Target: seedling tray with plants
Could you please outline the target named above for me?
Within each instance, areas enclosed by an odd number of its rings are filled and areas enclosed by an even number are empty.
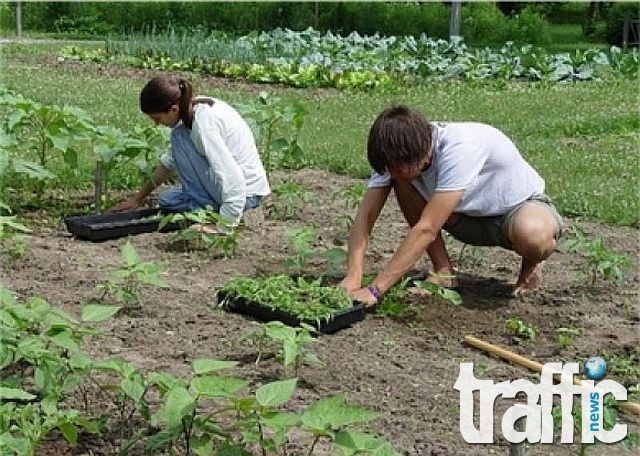
[[[259,278],[237,278],[230,281],[218,290],[218,304],[226,310],[253,317],[262,321],[280,321],[291,326],[298,326],[303,323],[311,326],[323,333],[334,333],[364,319],[364,307],[358,303],[354,303],[344,290],[336,286],[323,286],[321,278],[315,279],[300,277],[294,278],[284,275]]]
[[[152,208],[129,212],[67,217],[65,223],[68,231],[78,238],[93,241],[100,241],[122,237],[137,234],[158,231],[160,223],[164,214],[158,209]],[[160,230],[164,232],[177,230],[182,228],[181,223],[169,223]]]

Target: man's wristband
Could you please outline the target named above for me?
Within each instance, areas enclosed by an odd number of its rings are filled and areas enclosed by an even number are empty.
[[[376,304],[380,302],[382,298],[382,295],[380,291],[377,287],[377,286],[372,283],[373,284],[369,284],[366,288],[376,300]]]

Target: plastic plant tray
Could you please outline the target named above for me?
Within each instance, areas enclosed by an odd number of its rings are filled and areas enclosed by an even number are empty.
[[[316,328],[319,332],[328,334],[336,332],[364,319],[365,313],[364,306],[358,303],[354,303],[353,307],[334,312],[328,320],[320,320],[320,321],[300,319],[296,316],[279,309],[271,307],[265,304],[249,300],[243,297],[231,296],[221,290],[217,295],[219,305],[226,310],[255,318],[258,320],[266,322],[273,321],[279,321],[290,326],[299,326],[304,323]]]
[[[68,231],[78,238],[95,242],[143,233],[153,232],[158,230],[162,214],[160,210],[152,208],[130,212],[120,213],[115,213],[81,216],[74,216],[65,218],[65,223]],[[177,230],[181,228],[179,223],[165,225],[162,230],[164,232]]]

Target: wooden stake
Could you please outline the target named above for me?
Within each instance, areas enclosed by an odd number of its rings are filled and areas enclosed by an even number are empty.
[[[472,336],[465,336],[464,341],[468,344],[474,347],[516,364],[537,372],[542,374],[543,365],[539,363],[524,357],[513,352],[492,344],[483,341]],[[632,402],[622,402],[615,404],[620,410],[640,416],[640,405]],[[575,378],[573,380],[575,385],[582,385],[581,379]]]

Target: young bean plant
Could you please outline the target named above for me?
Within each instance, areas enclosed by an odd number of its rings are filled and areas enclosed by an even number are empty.
[[[106,283],[98,285],[98,290],[102,291],[100,301],[108,295],[112,296],[116,301],[122,303],[135,307],[140,307],[142,304],[141,289],[143,285],[151,285],[156,287],[167,288],[169,287],[161,275],[161,270],[159,265],[153,262],[145,262],[141,260],[137,252],[128,240],[121,250],[122,265],[119,266],[108,272]]]

